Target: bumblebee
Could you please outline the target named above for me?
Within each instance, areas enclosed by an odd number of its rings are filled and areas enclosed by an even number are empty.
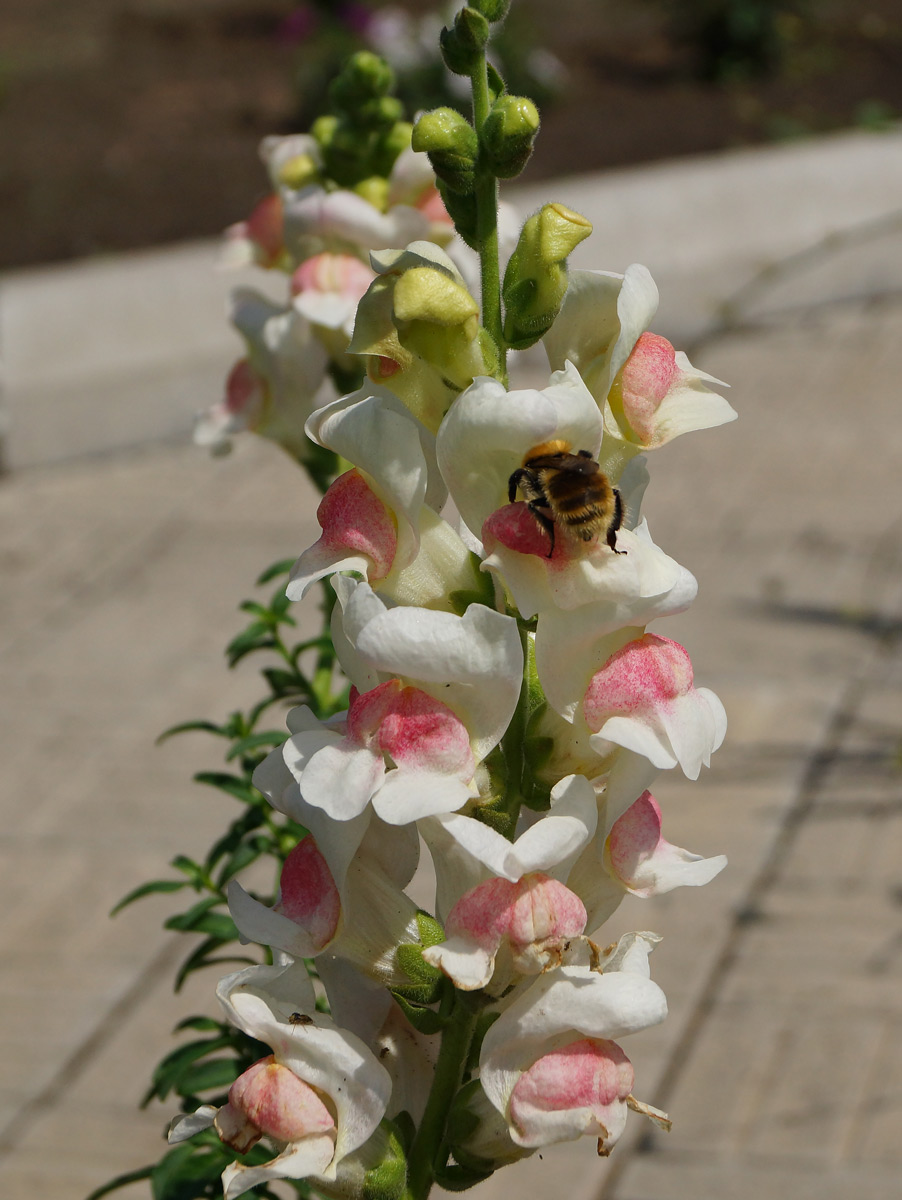
[[[547,558],[551,558],[554,551],[556,529],[571,540],[589,541],[603,532],[608,546],[616,553],[627,553],[616,549],[616,534],[622,523],[622,504],[620,494],[610,483],[589,451],[583,450],[573,453],[568,442],[558,439],[536,446],[529,451],[520,467],[511,474],[508,489],[509,501],[513,503],[519,490],[538,523],[550,535],[551,545]]]

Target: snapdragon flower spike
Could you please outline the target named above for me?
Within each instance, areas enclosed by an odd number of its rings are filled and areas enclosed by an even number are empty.
[[[480,1057],[480,1082],[491,1103],[506,1118],[511,1139],[519,1145],[533,1147],[576,1138],[587,1132],[601,1138],[606,1153],[622,1130],[629,1094],[621,1096],[622,1085],[631,1079],[615,1040],[657,1024],[666,1016],[666,1001],[660,988],[649,979],[647,957],[657,940],[656,935],[626,934],[598,968],[592,961],[592,946],[577,941],[568,952],[571,961],[538,977],[507,1006],[485,1036]],[[571,1071],[564,1069],[569,1058]]]
[[[495,378],[479,378],[456,399],[441,426],[436,443],[439,468],[459,513],[474,537],[478,538],[488,517],[507,504],[510,475],[520,467],[531,448],[552,440],[564,440],[576,451],[584,449],[597,456],[602,434],[601,414],[575,368],[569,364],[552,376],[549,386],[541,390],[529,389],[509,392]]]
[[[312,984],[303,963],[286,967],[252,967],[223,978],[216,992],[231,1024],[272,1048],[272,1056],[254,1065],[234,1083],[227,1105],[218,1112],[209,1106],[186,1119],[176,1119],[170,1131],[170,1142],[177,1142],[214,1123],[225,1141],[241,1151],[265,1134],[286,1143],[280,1154],[264,1165],[252,1167],[233,1162],[223,1173],[224,1195],[231,1200],[261,1183],[278,1179],[319,1177],[334,1181],[341,1160],[364,1144],[377,1128],[388,1103],[391,1084],[387,1073],[360,1038],[336,1027],[330,1018],[316,1011]],[[297,1012],[305,1019],[291,1022]]]
[[[564,946],[584,931],[587,914],[582,902],[561,883],[539,872],[532,872],[514,882],[501,878],[490,879],[465,894],[452,909],[446,922],[446,941],[423,952],[425,960],[442,970],[460,990],[470,991],[485,987],[492,981],[496,990],[501,992],[515,977],[540,973],[561,963]],[[503,945],[507,952],[499,980],[492,980],[496,970],[496,958]]]
[[[683,433],[716,426],[734,420],[737,414],[725,399],[705,386],[709,382],[721,388],[728,385],[693,367],[684,353],[676,351],[666,339],[647,331],[658,305],[658,291],[646,268],[634,263],[623,276],[604,272],[572,271],[569,286],[558,319],[543,339],[552,369],[562,367],[567,360],[575,365],[604,413],[605,435],[630,448],[630,453],[657,448]]]

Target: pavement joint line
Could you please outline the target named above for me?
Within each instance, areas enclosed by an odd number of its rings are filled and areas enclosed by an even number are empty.
[[[878,683],[890,660],[889,651],[898,645],[899,636],[885,635],[876,638],[862,667],[847,683],[825,725],[823,736],[810,755],[801,778],[795,799],[788,805],[766,853],[742,900],[736,907],[716,957],[668,1057],[655,1089],[656,1105],[665,1110],[684,1069],[691,1060],[698,1039],[717,1002],[723,986],[737,958],[740,944],[760,913],[762,901],[778,879],[799,832],[816,805],[819,792],[830,768],[836,760],[844,737],[851,729],[868,689]],[[647,1151],[653,1131],[645,1130],[632,1139],[623,1155],[610,1159],[608,1171],[594,1200],[616,1200],[616,1190],[623,1175],[634,1159]]]
[[[172,936],[137,975],[132,983],[103,1016],[92,1033],[88,1034],[63,1063],[50,1081],[35,1095],[25,1102],[0,1132],[0,1159],[18,1149],[20,1139],[31,1123],[44,1111],[53,1109],[90,1064],[93,1058],[112,1035],[126,1024],[152,984],[164,973],[168,975],[179,961],[184,949],[181,938]]]

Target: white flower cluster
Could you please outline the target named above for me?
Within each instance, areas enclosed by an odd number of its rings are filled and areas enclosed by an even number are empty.
[[[695,683],[687,651],[648,625],[688,607],[697,592],[693,576],[658,548],[639,509],[647,477],[644,455],[683,433],[733,420],[731,407],[668,341],[648,331],[658,296],[647,270],[572,273],[560,313],[544,337],[551,373],[547,387],[509,392],[489,370],[476,304],[453,262],[433,241],[376,253],[350,345],[368,364],[365,386],[309,414],[306,436],[352,465],[329,487],[318,512],[323,536],[298,558],[288,590],[298,600],[315,580],[331,575],[337,596],[332,639],[351,688],[348,710],[324,722],[302,706],[288,715],[289,738],[260,764],[254,781],[273,806],[309,831],[284,862],[279,903],[270,910],[233,882],[229,907],[243,938],[272,947],[276,967],[253,967],[224,979],[218,992],[231,1022],[273,1049],[232,1086],[228,1106],[179,1119],[171,1135],[177,1140],[210,1123],[241,1154],[265,1135],[280,1150],[265,1166],[232,1165],[223,1177],[228,1200],[266,1179],[307,1177],[348,1192],[385,1153],[385,1117],[421,1120],[435,1069],[442,1016],[425,1000],[415,1021],[404,990],[431,977],[478,1001],[494,1020],[482,1041],[477,1070],[457,1101],[475,1118],[451,1149],[456,1161],[493,1168],[547,1144],[591,1134],[605,1155],[618,1140],[630,1107],[666,1124],[666,1117],[633,1097],[633,1070],[618,1041],[665,1018],[666,998],[648,974],[655,934],[631,933],[603,952],[591,937],[627,895],[647,896],[709,881],[725,865],[667,843],[651,786],[657,773],[677,768],[694,780],[724,737],[727,720],[718,697]],[[386,243],[363,238],[348,198],[310,191],[282,196],[286,246],[327,230],[374,248]],[[347,321],[339,304],[301,289],[293,310],[265,320],[261,300],[250,300],[273,382],[293,367],[291,343],[268,333],[269,322]],[[437,891],[428,920],[407,893],[423,841],[432,857]],[[402,245],[418,209],[403,208],[384,217]],[[313,960],[332,1015],[319,1012],[304,959]]]

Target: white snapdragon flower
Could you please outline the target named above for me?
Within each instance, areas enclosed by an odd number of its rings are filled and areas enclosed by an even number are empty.
[[[391,1079],[367,1046],[357,1036],[336,1027],[331,1019],[317,1011],[312,983],[302,963],[285,967],[252,967],[223,978],[216,992],[231,1024],[272,1048],[273,1055],[254,1064],[231,1086],[228,1105],[218,1110],[207,1105],[187,1118],[177,1118],[170,1129],[170,1142],[180,1141],[213,1124],[224,1142],[243,1154],[264,1135],[284,1146],[280,1153],[260,1167],[232,1163],[222,1175],[225,1200],[232,1200],[259,1184],[278,1179],[318,1177],[333,1181],[344,1158],[363,1145],[377,1129],[390,1097]]]
[[[605,435],[630,447],[631,452],[656,448],[685,432],[713,427],[734,420],[737,415],[728,402],[705,385],[728,386],[692,366],[685,354],[676,351],[666,339],[647,331],[658,305],[658,291],[647,268],[634,263],[623,275],[591,271],[573,271],[559,316],[543,339],[552,369],[560,369],[567,361],[575,365],[604,413]]]
[[[572,962],[543,974],[518,995],[486,1034],[480,1057],[480,1082],[491,1104],[505,1117],[512,1140],[519,1145],[532,1148],[589,1134],[599,1139],[599,1153],[607,1154],[623,1131],[628,1107],[668,1120],[632,1098],[633,1068],[615,1040],[662,1022],[668,1010],[663,992],[649,977],[647,956],[659,938],[651,934],[630,934],[596,967],[590,945],[577,942],[572,951]]]
[[[225,399],[197,416],[193,440],[220,453],[229,448],[231,434],[249,430],[273,440],[302,462],[309,455],[310,445],[303,432],[304,421],[317,406],[334,398],[334,388],[325,376],[326,354],[313,335],[309,324],[294,308],[278,305],[248,287],[232,292],[230,319],[246,343],[247,355],[234,366],[227,381]]]
[[[515,621],[480,605],[472,605],[463,616],[412,607],[386,608],[368,585],[341,578],[337,587],[341,607],[334,639],[341,663],[354,685],[349,712],[325,724],[318,721],[304,708],[295,713],[295,731],[281,751],[306,801],[342,823],[360,815],[371,801],[379,817],[396,826],[436,813],[457,810],[478,793],[475,768],[502,737],[516,706],[522,678],[522,652]]]

